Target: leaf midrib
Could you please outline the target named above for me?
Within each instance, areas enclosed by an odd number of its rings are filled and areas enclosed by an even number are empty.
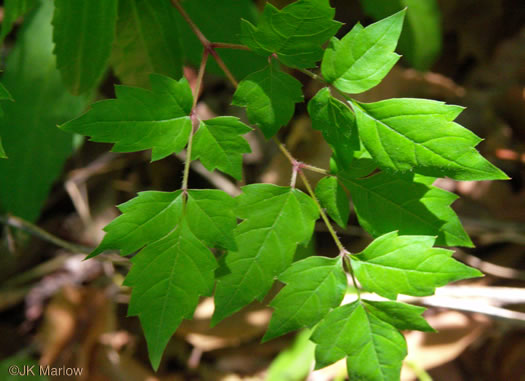
[[[138,224],[135,226],[137,227],[132,230],[128,231],[125,235],[118,239],[121,241],[128,237],[128,236],[132,234],[140,228],[142,228],[151,224],[154,224],[156,219],[161,215],[165,213],[172,208],[172,207],[177,201],[181,195],[182,194],[178,194],[173,200],[168,203],[166,207],[162,209],[158,212],[151,216],[148,220],[148,221],[142,224]],[[165,235],[158,239],[162,239],[163,237],[167,236],[167,234]],[[178,222],[175,226],[175,229],[178,224]],[[141,245],[142,248],[146,245]],[[147,203],[143,203],[141,204],[145,204]],[[174,230],[172,228],[172,230],[170,232]]]
[[[378,125],[382,126],[387,129],[395,133],[405,140],[407,140],[415,146],[417,147],[421,147],[428,151],[432,154],[452,164],[465,170],[473,171],[484,174],[488,172],[481,170],[474,167],[469,167],[446,157],[428,147],[424,143],[420,143],[412,139],[410,136],[406,135],[385,123],[381,120],[377,119],[373,116],[367,111],[363,109],[364,116],[370,119],[374,122],[374,126],[378,134],[378,139],[383,147],[383,144],[380,137]],[[416,154],[415,159],[418,166],[423,167],[434,168],[431,166],[425,166],[418,160]],[[389,160],[393,163],[392,159],[390,159],[390,154],[385,149],[385,153],[389,156]],[[409,115],[414,116],[414,113]],[[455,137],[459,139],[459,137]]]
[[[304,299],[300,306],[295,309],[294,313],[282,322],[281,321],[281,326],[283,326],[295,317],[309,300],[314,296],[318,296],[316,293],[324,284],[327,280],[329,278],[335,273],[336,269],[335,267],[330,265],[320,267],[330,267],[329,271],[314,289],[298,290],[304,292],[309,292],[308,297]],[[307,272],[314,269],[309,269],[303,272]]]
[[[244,259],[246,260],[253,259],[248,268],[245,272],[239,283],[239,287],[236,288],[234,293],[231,296],[228,305],[231,304],[232,300],[235,300],[239,292],[242,288],[241,286],[244,282],[249,273],[252,271],[252,267],[255,265],[257,266],[262,275],[266,275],[258,262],[259,257],[265,252],[264,248],[269,237],[272,232],[274,232],[275,226],[277,222],[282,216],[283,211],[288,203],[291,196],[295,196],[291,189],[287,195],[287,199],[283,202],[283,206],[277,215],[274,221],[270,227],[262,227],[257,229],[268,229],[264,239],[255,256],[246,258],[247,257],[242,257],[238,258],[238,261]],[[253,229],[240,233],[242,234],[250,233]],[[281,196],[284,194],[280,194],[271,198]],[[282,241],[279,236],[277,235],[280,241]]]

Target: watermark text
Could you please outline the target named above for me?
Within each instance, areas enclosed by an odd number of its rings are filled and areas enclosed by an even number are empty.
[[[9,374],[12,376],[66,376],[77,377],[81,376],[83,372],[83,368],[69,367],[64,366],[58,367],[47,366],[41,365],[11,365],[8,370]]]

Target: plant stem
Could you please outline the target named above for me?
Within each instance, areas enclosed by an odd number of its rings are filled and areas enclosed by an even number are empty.
[[[335,176],[332,174],[327,170],[323,168],[321,168],[304,163],[302,163],[302,168],[318,173],[329,176]]]
[[[320,212],[320,214],[327,227],[329,232],[333,238],[340,252],[346,252],[346,250],[339,239],[332,225],[323,209],[318,200],[307,178],[302,171],[299,174],[307,190]]]
[[[0,222],[9,226],[25,231],[30,234],[37,236],[42,239],[46,241],[50,242],[69,251],[87,254],[91,253],[94,249],[83,246],[74,244],[57,237],[47,232],[34,224],[19,217],[13,216],[6,216],[0,215]]]
[[[278,147],[287,159],[293,164],[295,160],[295,159],[291,154],[286,148],[283,143],[282,144],[276,136],[273,136],[272,138],[275,143],[276,143]]]
[[[194,97],[193,101],[192,110],[196,107],[202,86],[203,79],[209,54],[208,50],[204,47],[198,74],[194,92]]]
[[[281,151],[292,164],[292,165],[297,161],[292,155],[286,148],[284,144],[279,141],[277,137],[272,137],[272,138],[277,145]],[[333,176],[328,170],[314,166],[304,163],[300,163],[300,167],[311,171],[314,172],[329,176]]]
[[[179,0],[171,0],[172,5],[176,8],[185,20],[189,25],[193,32],[197,37],[207,52],[212,55],[219,66],[223,71],[233,85],[237,88],[238,84],[235,78],[226,65],[215,49],[217,47],[226,47],[230,48],[243,49],[242,45],[221,43],[211,43],[205,36],[180,4]]]
[[[194,111],[192,109],[191,119],[192,127],[188,142],[186,153],[186,158],[185,162],[183,175],[182,188],[183,194],[186,194],[188,187],[188,182],[190,169],[192,149],[194,131],[198,128],[199,120]]]
[[[312,72],[312,71],[305,69],[296,69],[298,70],[304,74],[315,80],[319,81],[326,84],[327,83],[322,76],[319,75]]]
[[[301,171],[300,167],[294,165],[293,167],[291,180],[290,185],[291,188],[294,189],[296,187],[297,173]]]
[[[188,182],[190,169],[190,165],[192,160],[191,156],[192,152],[193,137],[195,133],[199,126],[200,121],[196,113],[196,108],[199,96],[201,91],[203,80],[204,75],[209,54],[209,51],[204,47],[200,66],[195,87],[191,115],[191,121],[192,125],[187,147],[186,156],[183,175],[182,188],[183,193],[187,192],[188,188]]]
[[[358,286],[357,280],[356,280],[352,265],[347,250],[340,255],[343,255],[343,260],[347,267],[352,279],[352,281],[357,292],[358,299],[361,299],[360,290]]]
[[[239,44],[227,43],[216,42],[212,42],[211,45],[214,48],[220,48],[231,49],[242,50],[251,51],[251,49],[247,46]]]
[[[211,43],[210,42],[204,35],[196,25],[191,18],[186,12],[179,2],[179,0],[171,0],[172,5],[178,10],[181,15],[189,25],[193,32],[197,37],[201,43],[205,48],[209,48],[211,47]]]
[[[340,252],[346,252],[345,248],[340,241],[333,227],[320,204],[307,178],[301,170],[301,168],[304,168],[312,170],[312,167],[323,172],[320,173],[328,173],[327,171],[320,168],[315,167],[302,163],[298,162],[280,141],[274,136],[272,139],[275,141],[281,151],[288,159],[291,163],[294,169],[293,175],[298,172],[308,192],[314,201],[318,208],[321,216],[325,223],[337,246]],[[292,177],[292,181],[295,179]]]
[[[238,87],[238,83],[237,81],[231,72],[222,59],[215,50],[216,49],[210,48],[210,53],[214,58],[218,65],[225,74],[229,80],[233,85],[236,89]]]

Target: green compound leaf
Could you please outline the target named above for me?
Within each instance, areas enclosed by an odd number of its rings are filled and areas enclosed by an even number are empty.
[[[407,353],[405,338],[396,328],[367,309],[367,305],[358,301],[342,306],[330,312],[315,330],[311,338],[317,344],[316,351],[316,369],[324,367],[346,357],[347,361],[348,376],[350,380],[383,381],[392,381],[399,380],[402,362]]]
[[[124,84],[144,87],[148,86],[148,76],[152,73],[164,74],[173,78],[179,78],[182,74],[183,52],[179,35],[177,13],[169,0],[119,0],[116,36],[111,59],[112,66],[116,74]]]
[[[352,161],[354,151],[359,150],[360,145],[355,118],[348,106],[331,96],[329,88],[323,88],[308,102],[308,112],[312,121],[312,127],[317,130],[321,131],[325,139],[332,149],[336,160],[340,165],[340,169],[349,168]]]
[[[428,70],[441,52],[442,39],[441,22],[441,14],[437,0],[361,0],[361,3],[366,13],[378,20],[383,18],[406,7],[407,11],[405,25],[400,37],[398,47],[404,58],[409,62],[411,66],[419,70]]]
[[[403,235],[430,235],[437,236],[436,244],[447,246],[460,246],[473,247],[473,243],[465,232],[457,215],[450,206],[459,196],[431,185],[434,179],[416,175],[413,180],[401,177],[393,176],[383,172],[363,179],[353,179],[344,172],[339,172],[338,177],[349,190],[360,225],[374,237],[396,230]]]
[[[74,132],[91,137],[90,141],[109,143],[114,143],[113,152],[131,152],[152,149],[152,161],[161,159],[173,153],[179,152],[186,146],[191,130],[191,121],[189,115],[191,111],[193,99],[187,80],[183,78],[179,81],[161,75],[151,74],[150,79],[152,91],[139,88],[123,86],[116,86],[116,93],[117,99],[105,100],[93,104],[92,109],[78,118],[64,124],[61,128],[66,131]]]
[[[340,226],[344,229],[346,228],[350,212],[349,200],[344,190],[335,177],[323,177],[318,183],[315,190],[315,193],[322,207],[326,209],[329,216]]]
[[[238,179],[242,179],[242,163],[243,153],[247,153],[251,152],[250,146],[246,140],[240,136],[253,130],[241,122],[238,118],[229,116],[223,116],[201,122],[199,129],[194,137],[192,151],[192,159],[199,159],[208,170],[212,171],[216,168]]]
[[[213,289],[214,281],[214,271],[217,266],[214,256],[198,238],[188,226],[187,220],[192,218],[190,214],[185,215],[175,229],[166,236],[148,246],[132,259],[133,265],[125,281],[125,285],[133,287],[128,314],[131,316],[138,315],[145,333],[150,360],[155,370],[157,370],[164,350],[169,340],[184,318],[191,318],[201,295],[210,295]]]
[[[291,265],[298,243],[306,244],[313,234],[314,222],[319,216],[318,210],[312,199],[299,190],[270,184],[253,184],[242,188],[243,192],[237,199],[236,216],[245,220],[235,229],[235,239],[238,247],[238,251],[229,251],[225,257],[218,280],[215,296],[215,310],[211,324],[216,324],[224,318],[232,314],[255,299],[261,300],[269,290],[275,277]]]
[[[414,172],[429,176],[440,177],[449,177],[456,180],[484,180],[509,179],[506,175],[480,155],[474,147],[482,140],[472,132],[453,121],[463,110],[461,106],[447,105],[443,102],[423,99],[406,99],[391,99],[373,103],[354,103],[359,134],[367,150],[382,169],[397,172]]]
[[[133,266],[125,281],[126,285],[133,287],[128,314],[139,316],[146,336],[151,363],[157,369],[164,349],[171,336],[184,318],[191,318],[200,296],[211,294],[214,283],[214,271],[217,266],[216,260],[207,247],[236,248],[233,232],[237,221],[233,212],[234,199],[221,190],[188,190],[185,207],[183,191],[161,192],[154,191],[142,192],[135,198],[119,206],[123,214],[113,221],[104,229],[107,233],[102,243],[89,257],[95,256],[107,249],[120,250],[123,255],[142,249],[132,260]]]
[[[400,56],[394,53],[402,28],[405,12],[404,10],[364,28],[359,23],[342,39],[332,38],[324,54],[321,69],[323,77],[341,91],[355,94],[363,92],[379,84],[398,60]]]
[[[457,280],[483,276],[480,272],[457,261],[451,257],[453,252],[445,249],[432,247],[435,241],[435,237],[427,236],[398,236],[398,232],[390,232],[376,239],[362,252],[351,257],[352,266],[356,277],[365,289],[378,294],[389,299],[395,300],[398,294],[417,296],[423,296],[432,295],[436,288]]]
[[[3,18],[1,26],[0,39],[0,44],[10,32],[14,24],[18,18],[22,16],[38,4],[38,0],[4,0],[4,7]]]
[[[436,332],[421,315],[426,309],[422,307],[412,305],[393,301],[376,301],[362,300],[363,303],[366,309],[377,317],[400,330],[417,330],[425,332]]]
[[[117,0],[56,0],[53,21],[53,39],[55,43],[54,53],[57,58],[57,67],[60,71],[64,82],[73,94],[77,95],[90,90],[97,85],[107,66],[115,33],[115,27],[117,19]]]
[[[276,134],[278,130],[289,122],[293,115],[295,110],[295,103],[303,102],[302,84],[293,77],[281,71],[277,63],[273,62],[265,68],[250,75],[241,81],[233,97],[232,104],[238,106],[247,108],[247,114],[250,122],[259,126],[267,139]]]
[[[304,68],[314,67],[322,55],[322,45],[337,32],[341,24],[333,20],[336,11],[331,7],[328,0],[299,0],[279,10],[267,2],[257,27],[244,19],[241,25],[241,41],[254,51],[262,55],[269,56],[275,53],[283,64],[291,67]]]
[[[269,305],[275,309],[263,342],[301,328],[311,327],[318,323],[332,308],[339,306],[343,299],[347,288],[347,278],[342,266],[342,258],[310,257],[294,263],[277,278],[287,284],[272,301]]]

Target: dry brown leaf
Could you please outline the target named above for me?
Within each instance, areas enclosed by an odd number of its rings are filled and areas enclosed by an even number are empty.
[[[85,287],[65,286],[53,298],[45,310],[43,323],[37,337],[37,341],[41,348],[40,364],[82,368],[84,372],[79,380],[87,380],[90,372],[91,358],[99,345],[99,339],[105,333],[115,330],[115,318],[114,307],[105,290],[93,289]]]

